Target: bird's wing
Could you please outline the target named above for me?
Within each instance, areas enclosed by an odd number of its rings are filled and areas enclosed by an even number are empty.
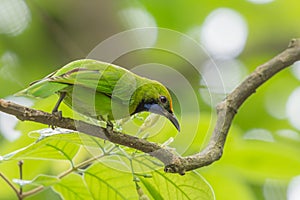
[[[57,83],[62,84],[73,85],[74,87],[78,86],[85,87],[91,90],[95,90],[95,92],[102,93],[106,95],[111,97],[116,100],[119,100],[125,103],[130,100],[130,98],[137,86],[137,81],[136,83],[137,76],[130,72],[120,67],[106,63],[101,62],[92,60],[86,60],[73,68],[67,66],[58,71],[54,74],[48,78],[49,82]]]
[[[44,98],[48,97],[67,87],[69,85],[54,82],[50,82],[46,79],[41,79],[43,80],[36,81],[34,82],[28,87],[23,90],[16,93],[15,96],[27,96]]]
[[[29,87],[21,91],[16,94],[18,96],[24,95],[45,98],[56,93],[71,85],[75,87],[78,86],[84,87],[91,90],[95,90],[95,92],[101,93],[113,98],[114,99],[127,104],[131,96],[137,87],[137,80],[139,77],[125,69],[111,64],[94,60],[86,59],[71,62],[58,70],[50,74],[44,78],[35,82],[31,83]]]

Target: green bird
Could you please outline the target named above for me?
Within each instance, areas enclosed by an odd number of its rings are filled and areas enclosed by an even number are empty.
[[[59,113],[58,108],[62,101],[73,110],[86,116],[100,120],[106,121],[107,125],[112,126],[112,120],[122,119],[140,112],[146,111],[162,115],[171,121],[178,131],[180,131],[180,125],[173,111],[171,96],[166,87],[157,81],[148,79],[137,75],[121,67],[112,64],[90,59],[84,59],[73,61],[42,79],[31,83],[29,87],[16,94],[36,97],[45,98],[54,94],[59,94],[59,98],[52,112],[54,114]]]

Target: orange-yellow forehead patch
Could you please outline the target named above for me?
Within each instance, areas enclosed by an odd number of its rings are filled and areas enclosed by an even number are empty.
[[[170,109],[173,113],[173,110],[172,99],[170,98],[169,102],[170,106]]]

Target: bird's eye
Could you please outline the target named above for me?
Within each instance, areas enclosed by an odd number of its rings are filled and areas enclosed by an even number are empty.
[[[160,102],[164,104],[165,103],[167,102],[167,98],[164,96],[160,96],[159,98]]]

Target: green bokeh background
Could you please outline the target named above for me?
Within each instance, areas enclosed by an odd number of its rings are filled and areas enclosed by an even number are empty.
[[[113,35],[130,28],[119,15],[122,10],[130,8],[138,8],[153,16],[156,22],[157,26],[185,33],[194,27],[200,27],[211,12],[218,8],[229,8],[239,13],[247,23],[248,33],[246,44],[242,52],[237,58],[247,68],[247,75],[258,66],[274,56],[286,48],[290,39],[299,37],[300,33],[299,23],[300,15],[299,9],[300,3],[295,0],[277,0],[264,4],[256,4],[245,0],[213,1],[195,0],[181,1],[177,0],[153,1],[142,0],[130,1],[101,1],[93,0],[87,1],[69,0],[36,1],[23,1],[28,6],[30,18],[27,26],[21,33],[16,35],[0,32],[0,97],[4,98],[26,87],[29,83],[46,75],[69,62],[81,58],[85,58],[96,45]],[[239,111],[230,130],[223,157],[217,162],[209,166],[197,170],[211,185],[218,200],[235,199],[253,200],[258,199],[288,199],[288,187],[291,180],[300,174],[300,140],[281,136],[278,131],[285,129],[294,131],[299,139],[299,130],[290,124],[285,114],[280,118],[272,116],[267,110],[266,102],[275,104],[279,110],[285,110],[287,101],[292,92],[299,86],[299,81],[292,73],[290,69],[286,69],[275,76],[264,85],[252,96],[246,102]],[[185,75],[197,93],[201,76],[193,74],[181,59],[168,54],[155,51],[140,51],[118,58],[115,63],[125,67],[129,69],[139,64],[153,62],[159,62],[170,65]],[[212,130],[215,116],[213,108],[205,103],[198,92],[197,94],[201,113],[200,127],[197,138],[190,138],[189,133],[196,130],[187,130],[179,134],[186,135],[183,142],[194,140],[185,155],[199,151],[203,146],[203,142],[209,135],[200,135]],[[0,156],[29,144],[34,141],[25,133],[45,126],[27,122],[17,126],[24,133],[18,140],[10,141],[0,134]],[[30,179],[40,173],[56,173],[62,170],[57,166],[63,165],[53,161],[26,161],[25,170],[26,178]],[[273,137],[273,142],[260,140],[247,140],[243,137],[250,130],[265,130]],[[12,179],[18,177],[17,163],[10,162],[0,165],[0,171]],[[0,179],[0,199],[15,199],[14,192]],[[51,200],[59,197],[49,189],[29,199],[40,199],[46,197]],[[35,106],[50,112],[53,97]],[[195,113],[191,113],[187,117],[192,125]],[[159,140],[164,137],[153,138]],[[169,38],[160,38],[167,41]],[[6,10],[0,9],[5,14]],[[13,0],[14,3],[21,1]]]

